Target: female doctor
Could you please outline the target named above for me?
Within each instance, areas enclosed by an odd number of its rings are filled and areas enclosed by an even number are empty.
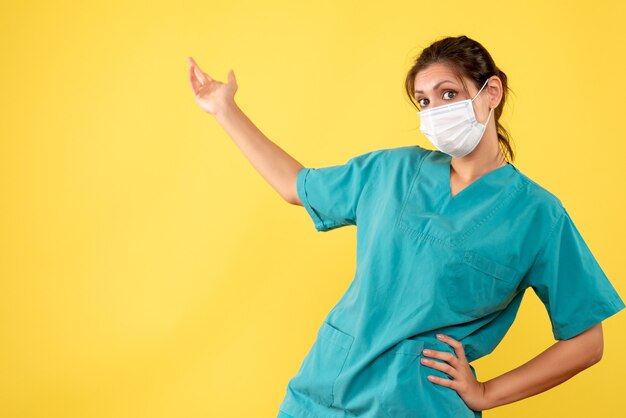
[[[419,111],[420,130],[437,149],[429,150],[416,145],[375,150],[352,158],[345,164],[320,168],[306,168],[263,135],[233,101],[237,86],[232,69],[225,84],[211,78],[189,57],[189,77],[196,102],[205,111],[213,115],[261,175],[289,202],[305,208],[317,231],[326,231],[348,225],[357,225],[357,269],[349,288],[323,321],[314,343],[295,376],[289,381],[278,417],[482,417],[481,411],[527,398],[556,386],[601,360],[603,349],[602,321],[626,306],[598,264],[560,200],[518,170],[511,162],[514,158],[507,133],[499,122],[507,94],[507,78],[481,44],[465,36],[439,39],[421,52],[406,77],[407,92]],[[548,311],[556,343],[525,364],[486,382],[479,381],[470,362],[491,353],[511,326],[525,291],[531,286]]]

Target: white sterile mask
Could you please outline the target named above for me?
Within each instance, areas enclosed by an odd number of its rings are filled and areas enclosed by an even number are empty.
[[[478,123],[472,103],[487,84],[487,80],[473,98],[417,112],[420,118],[420,130],[433,144],[439,150],[454,157],[462,157],[470,153],[478,144],[482,138],[493,109],[490,109],[489,115],[485,124]]]

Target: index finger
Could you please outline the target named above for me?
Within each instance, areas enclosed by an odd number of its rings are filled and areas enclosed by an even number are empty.
[[[197,66],[197,64],[193,58],[191,57],[187,57],[187,61],[189,65],[196,66]]]
[[[195,74],[193,66],[189,66],[189,76],[194,94],[201,88],[201,84],[197,78],[196,74]]]
[[[192,57],[188,57],[187,60],[190,66],[192,67],[196,74],[196,76],[201,82],[205,83],[208,81],[213,81],[213,79],[207,74],[202,71],[199,66]]]
[[[457,358],[467,361],[465,355],[464,348],[461,342],[458,341],[447,335],[438,334],[437,336],[439,340],[440,340],[446,343],[451,346],[454,350]]]

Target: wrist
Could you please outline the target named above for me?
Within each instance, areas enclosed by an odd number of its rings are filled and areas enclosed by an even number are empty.
[[[493,397],[494,391],[493,385],[493,381],[489,380],[481,383],[483,391],[483,410],[491,409],[497,406],[497,405]]]
[[[219,121],[228,118],[239,110],[240,110],[234,100],[227,100],[220,105],[215,112],[213,116]]]

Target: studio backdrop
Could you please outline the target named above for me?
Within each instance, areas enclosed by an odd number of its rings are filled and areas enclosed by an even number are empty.
[[[625,234],[626,190],[623,100],[626,95],[625,2],[598,0],[592,2],[540,1],[365,2],[325,0],[312,3],[285,1],[26,1],[5,3],[0,14],[0,147],[0,416],[15,418],[149,418],[275,417],[289,379],[296,373],[323,319],[354,279],[356,227],[317,232],[303,207],[287,203],[259,174],[213,117],[196,106],[191,92],[186,58],[192,56],[209,75],[225,83],[228,69],[237,73],[237,104],[265,135],[308,168],[330,166],[375,149],[414,145],[434,149],[419,130],[419,119],[403,90],[404,77],[418,51],[441,37],[466,35],[482,43],[507,75],[511,90],[501,121],[511,134],[516,153],[515,166],[560,198],[618,293],[626,294]],[[604,322],[605,354],[599,363],[546,393],[483,412],[489,418],[623,416],[623,373],[626,368],[626,317],[618,314]],[[554,343],[546,310],[535,294],[527,290],[513,327],[492,354],[473,362],[479,380],[486,381],[519,366]]]

